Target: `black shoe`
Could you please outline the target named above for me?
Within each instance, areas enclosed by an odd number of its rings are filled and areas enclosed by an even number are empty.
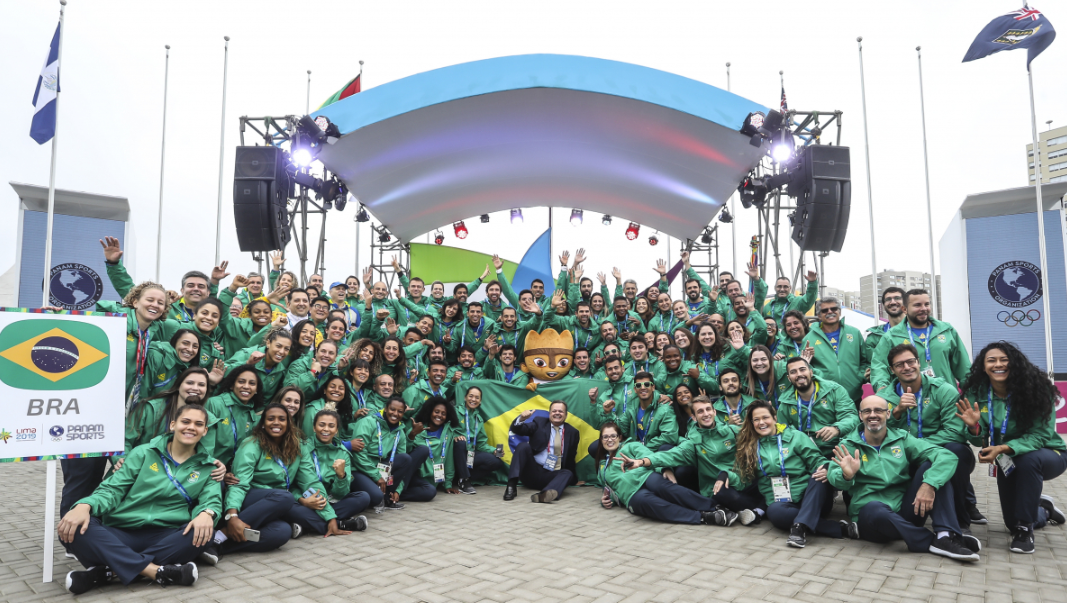
[[[464,479],[459,482],[458,489],[462,494],[472,495],[476,494],[476,491],[471,484],[469,479]]]
[[[723,508],[722,510],[725,515],[725,526],[728,527],[733,525],[737,521],[739,517],[738,513],[734,512],[731,510]]]
[[[975,504],[967,503],[967,512],[970,518],[971,524],[984,525],[988,523],[987,519],[979,510]]]
[[[177,564],[161,566],[157,569],[155,583],[165,586],[173,585],[186,586],[192,586],[197,581],[198,575],[197,567],[192,561],[184,564],[178,565]]]
[[[964,528],[961,535],[959,537],[959,542],[975,553],[981,552],[981,543],[979,539],[973,535],[969,529]]]
[[[531,495],[531,502],[540,503],[549,503],[558,498],[558,493],[554,490],[547,490]]]
[[[761,516],[750,509],[744,509],[737,514],[740,521],[741,525],[748,526],[753,526],[758,525],[761,521]]]
[[[716,509],[712,511],[701,511],[701,523],[705,525],[712,525],[725,526],[727,518],[724,510],[720,509]]]
[[[1062,511],[1057,508],[1052,497],[1042,494],[1039,499],[1039,506],[1046,511],[1048,522],[1055,525],[1062,525],[1067,523],[1067,518]]]
[[[803,525],[795,522],[791,528],[787,541],[787,545],[797,548],[804,548],[806,545],[807,528]]]
[[[65,589],[72,594],[76,595],[84,593],[94,588],[105,584],[112,580],[114,575],[108,567],[101,565],[78,571],[71,571],[66,575]]]
[[[504,501],[510,501],[515,499],[517,495],[517,487],[510,485],[506,486],[503,498]]]
[[[204,565],[217,566],[222,557],[220,550],[220,545],[214,542],[212,542],[201,552],[198,558]]]
[[[1033,554],[1035,548],[1034,541],[1033,531],[1028,528],[1019,526],[1013,532],[1013,539],[1010,546],[1011,552],[1026,554]]]
[[[931,553],[962,561],[979,561],[979,555],[963,544],[957,536],[951,534],[937,539],[930,545],[928,551]]]
[[[405,508],[405,504],[398,502],[394,502],[390,500],[386,499],[384,505],[384,509],[391,510],[401,510]]]
[[[858,540],[860,538],[858,524],[855,522],[844,520],[840,520],[842,538]]]
[[[340,530],[356,532],[361,531],[366,531],[368,523],[366,517],[362,515],[361,515],[343,520],[338,520],[338,527]]]

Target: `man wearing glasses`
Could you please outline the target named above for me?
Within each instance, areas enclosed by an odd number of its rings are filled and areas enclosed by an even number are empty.
[[[865,344],[870,358],[874,358],[874,351],[885,333],[904,320],[904,290],[898,287],[888,287],[882,293],[881,304],[889,322],[876,324],[867,330]]]
[[[849,536],[877,543],[904,540],[911,552],[928,552],[962,561],[979,561],[980,544],[973,536],[965,538],[953,511],[953,495],[950,480],[956,468],[956,457],[946,449],[904,431],[887,427],[888,403],[879,396],[870,396],[861,401],[859,414],[864,427],[851,430],[834,452],[834,462],[826,473],[830,486],[851,493]],[[932,519],[933,532],[924,526],[928,518]]]
[[[787,377],[793,385],[779,396],[778,422],[803,432],[813,440],[822,454],[829,458],[840,437],[852,432],[860,424],[855,406],[842,386],[830,380],[816,378],[804,357],[795,357],[786,362]]]
[[[858,402],[862,394],[862,385],[869,377],[870,357],[861,332],[857,328],[844,324],[841,319],[841,308],[837,298],[823,298],[818,305],[818,321],[805,337],[805,345],[814,348],[814,354],[811,366],[822,378],[835,382],[843,387],[853,402]]]
[[[620,417],[619,426],[625,438],[641,442],[645,447],[654,452],[669,449],[678,444],[678,429],[674,410],[668,405],[658,404],[660,396],[656,391],[652,373],[642,370],[633,378],[633,387],[637,397],[637,404],[631,404]]]
[[[878,391],[877,395],[886,400],[891,411],[888,422],[890,428],[903,430],[918,438],[945,448],[956,455],[958,464],[951,480],[956,516],[964,535],[970,535],[971,515],[966,493],[971,486],[970,477],[976,463],[974,455],[965,438],[965,424],[956,414],[956,403],[959,399],[959,393],[956,387],[938,378],[931,378],[921,373],[917,350],[909,343],[902,343],[893,347],[888,354],[888,364],[894,376],[890,384]]]

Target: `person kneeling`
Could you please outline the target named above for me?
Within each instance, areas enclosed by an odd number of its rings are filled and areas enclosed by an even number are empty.
[[[887,428],[888,404],[882,397],[870,396],[861,401],[859,411],[862,427],[848,434],[834,450],[835,464],[828,473],[830,484],[853,495],[849,506],[852,522],[849,526],[850,536],[878,543],[903,539],[912,552],[927,552],[959,560],[977,561],[980,544],[974,536],[964,538],[956,517],[952,488],[949,482],[956,470],[957,458],[951,451],[913,436],[908,432]],[[934,533],[924,527],[928,517],[932,517]],[[911,465],[917,465],[914,475],[909,474]]]
[[[299,524],[303,530],[312,530],[327,537],[331,535],[345,535],[355,531],[364,531],[368,525],[366,517],[358,514],[369,506],[370,498],[368,493],[361,491],[350,491],[352,479],[351,469],[352,461],[349,452],[335,440],[340,422],[340,415],[332,410],[320,410],[313,418],[314,433],[303,444],[302,463],[310,462],[314,468],[316,478],[325,488],[325,492],[306,492],[309,496],[302,496],[290,510],[285,519],[289,522]],[[339,519],[324,521],[319,514],[328,504]]]
[[[141,575],[162,585],[174,584],[188,586],[196,583],[198,572],[193,560],[210,544],[215,520],[222,511],[221,485],[209,477],[215,466],[201,440],[208,431],[208,412],[199,404],[185,404],[169,426],[169,431],[134,449],[126,456],[121,468],[88,497],[77,502],[61,520],[57,529],[60,539],[85,567],[85,571],[71,571],[66,578],[66,590],[73,594],[81,594],[106,583],[116,576],[127,586]]]

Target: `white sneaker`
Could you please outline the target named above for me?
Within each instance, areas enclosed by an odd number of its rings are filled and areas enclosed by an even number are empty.
[[[292,534],[291,538],[295,540],[301,535],[303,530],[300,524],[296,523],[292,523],[291,526],[292,530]]]

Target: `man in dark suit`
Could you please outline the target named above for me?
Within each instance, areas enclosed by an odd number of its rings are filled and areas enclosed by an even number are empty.
[[[576,484],[576,455],[580,438],[579,430],[566,423],[568,408],[565,402],[556,400],[550,404],[549,417],[536,417],[532,422],[526,422],[534,411],[524,410],[511,426],[510,431],[516,435],[528,437],[528,441],[519,445],[514,452],[510,467],[508,483],[503,497],[505,501],[513,500],[517,494],[517,485],[521,479],[524,486],[541,490],[530,497],[532,502],[547,503],[561,497],[566,486]]]

